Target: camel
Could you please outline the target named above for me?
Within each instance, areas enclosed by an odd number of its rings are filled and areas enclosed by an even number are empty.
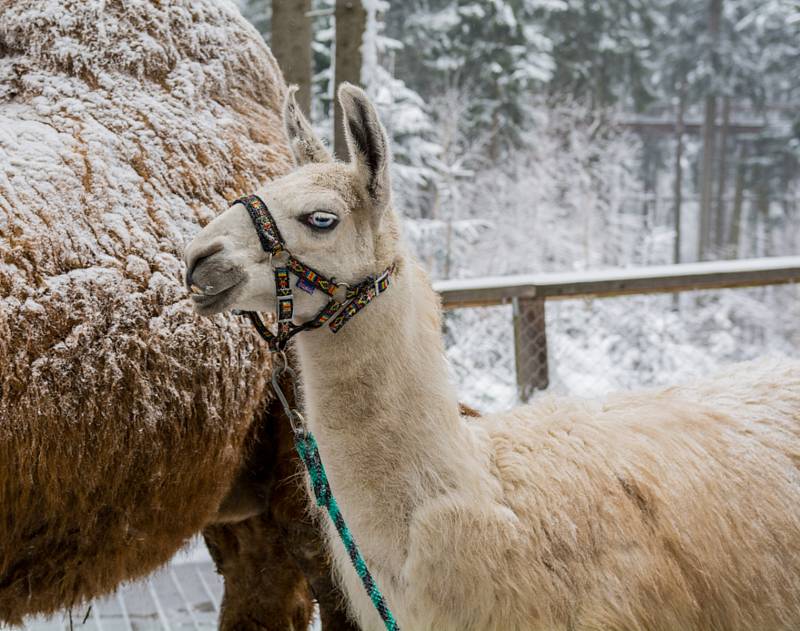
[[[201,323],[184,299],[180,258],[188,233],[227,207],[226,200],[290,169],[291,156],[283,135],[280,111],[287,87],[264,41],[230,3],[216,0],[150,0],[142,2],[55,0],[0,0],[0,624],[20,624],[26,616],[74,608],[77,617],[83,602],[157,569],[204,528],[226,583],[221,629],[307,627],[318,594],[326,629],[354,629],[337,607],[319,526],[308,520],[289,435],[280,429],[286,421],[265,383],[270,361],[253,332],[238,319]]]
[[[390,283],[345,323],[301,331],[291,342],[300,367],[305,429],[316,438],[334,495],[367,564],[401,628],[411,631],[612,630],[790,630],[800,626],[800,361],[783,358],[745,364],[683,386],[613,395],[598,401],[546,395],[511,411],[474,418],[461,416],[443,355],[440,303],[427,278],[406,248],[391,200],[388,139],[365,92],[346,84],[339,91],[351,161],[337,162],[326,153],[289,98],[284,113],[288,134],[303,166],[257,190],[292,256],[341,288],[389,272]],[[184,253],[195,311],[207,317],[232,308],[275,313],[276,292],[272,266],[284,263],[265,253],[246,205],[235,203],[198,233]],[[364,630],[384,628],[330,523],[327,536],[350,606]],[[309,321],[327,301],[322,292],[296,291],[294,297],[295,323]]]

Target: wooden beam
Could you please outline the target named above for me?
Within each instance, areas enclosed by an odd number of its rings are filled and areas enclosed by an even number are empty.
[[[800,256],[712,262],[566,273],[522,275],[436,282],[433,287],[440,293],[444,307],[449,309],[507,304],[515,298],[521,299],[598,298],[634,294],[666,293],[688,291],[783,284],[800,282]]]
[[[619,127],[640,133],[646,133],[662,135],[673,135],[677,133],[677,121],[664,120],[632,119],[622,119],[615,124]],[[763,132],[766,128],[765,123],[755,122],[742,122],[738,123],[729,123],[728,134],[755,134]],[[695,135],[701,133],[703,129],[703,123],[699,121],[686,121],[683,126],[684,133]]]

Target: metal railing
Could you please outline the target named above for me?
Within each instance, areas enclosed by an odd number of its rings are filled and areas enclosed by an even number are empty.
[[[510,303],[513,307],[514,351],[518,396],[525,401],[537,390],[547,389],[550,381],[545,302],[558,299],[589,299],[641,294],[658,294],[800,283],[800,256],[713,262],[581,272],[538,274],[441,281],[433,285],[440,294],[445,309],[497,306]]]

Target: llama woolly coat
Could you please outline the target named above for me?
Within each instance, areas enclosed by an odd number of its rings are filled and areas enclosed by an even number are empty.
[[[248,327],[234,317],[201,320],[191,312],[182,283],[181,253],[186,239],[240,193],[288,169],[289,161],[278,111],[286,87],[266,45],[228,0],[185,0],[126,2],[119,0],[0,0],[0,622],[16,623],[27,613],[52,611],[114,588],[119,581],[145,574],[163,563],[213,516],[241,460],[242,443],[264,397],[268,358]]]

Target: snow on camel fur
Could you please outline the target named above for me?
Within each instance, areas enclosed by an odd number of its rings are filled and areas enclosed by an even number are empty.
[[[200,322],[187,303],[180,258],[187,234],[225,208],[230,199],[287,170],[291,160],[278,113],[286,87],[267,47],[230,2],[213,0],[150,0],[132,3],[119,0],[0,0],[0,622],[18,623],[25,614],[53,611],[112,590],[120,581],[144,575],[167,561],[189,538],[217,517],[217,510],[247,455],[270,474],[276,463],[260,461],[249,441],[264,421],[269,361],[252,331],[234,317]],[[258,562],[227,557],[223,573],[241,561],[268,583],[283,571],[284,560],[263,556]],[[231,604],[222,622],[243,617],[265,629],[283,622],[274,609],[266,622]],[[307,621],[312,605],[302,577],[290,588]],[[281,538],[258,542],[259,533],[240,535],[268,553],[281,547]]]
[[[296,337],[308,427],[314,433],[341,509],[401,627],[409,631],[616,630],[669,631],[798,629],[800,621],[800,362],[780,359],[740,365],[721,375],[681,387],[616,395],[597,402],[545,395],[532,405],[480,418],[461,417],[443,353],[439,301],[426,277],[404,247],[390,199],[387,139],[364,92],[349,86],[340,90],[352,158],[348,165],[326,159],[301,168],[260,190],[292,254],[327,276],[351,283],[395,264],[392,285],[336,334],[324,327]],[[248,213],[236,204],[208,225],[191,244],[184,258],[198,287],[213,285],[219,299],[196,298],[196,309],[207,315],[226,308],[274,310],[273,277]],[[353,609],[364,629],[377,631],[382,625],[332,530],[329,537]],[[300,319],[316,312],[324,298],[303,294],[295,299]],[[339,224],[326,230],[313,227],[319,211],[336,214]],[[307,126],[288,124],[289,133],[306,133]],[[299,116],[290,103],[286,116]]]

